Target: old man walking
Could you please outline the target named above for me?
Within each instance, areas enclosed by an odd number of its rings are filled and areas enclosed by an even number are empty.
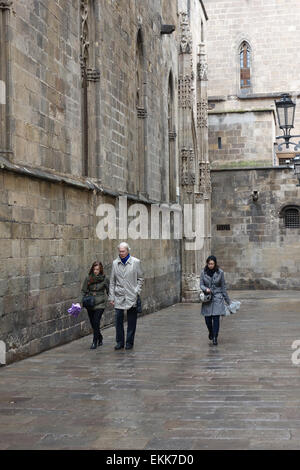
[[[118,350],[124,348],[125,339],[124,332],[124,310],[127,310],[127,331],[125,349],[133,349],[137,318],[137,296],[140,294],[144,280],[141,262],[138,258],[131,256],[129,246],[125,241],[119,244],[119,256],[113,262],[110,281],[109,298],[110,302],[115,308],[116,345],[114,349]]]

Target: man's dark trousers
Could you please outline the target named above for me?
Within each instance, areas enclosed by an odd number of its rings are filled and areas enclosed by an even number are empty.
[[[136,329],[137,319],[137,310],[136,305],[127,310],[127,330],[126,345],[132,345],[133,347],[134,342],[134,338]],[[116,323],[116,343],[124,346],[124,309],[115,309],[116,317],[115,321]]]

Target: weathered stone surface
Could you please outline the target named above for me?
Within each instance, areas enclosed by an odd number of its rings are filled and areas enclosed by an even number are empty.
[[[119,240],[99,240],[95,229],[99,220],[95,213],[95,208],[101,203],[112,202],[118,205],[117,200],[98,195],[92,205],[87,191],[67,187],[62,191],[57,189],[57,183],[46,183],[41,180],[34,180],[34,185],[27,185],[27,176],[19,177],[15,180],[11,173],[5,172],[5,188],[2,193],[10,195],[10,205],[15,215],[11,222],[0,222],[1,237],[0,256],[0,285],[1,339],[7,343],[7,361],[10,362],[69,341],[89,333],[89,322],[70,320],[67,310],[73,302],[81,300],[80,291],[83,280],[94,260],[99,259],[103,262],[106,274],[110,275],[111,262],[118,254],[117,246]],[[145,284],[142,296],[144,314],[180,301],[180,287],[179,240],[149,240],[146,248],[143,239],[132,242],[132,253],[141,258],[145,271]],[[51,223],[51,212],[56,209],[66,218],[59,224]],[[113,322],[113,310],[108,307],[103,320],[105,326]],[[38,206],[37,200],[43,201],[46,197],[42,212]],[[23,188],[22,192],[18,193],[18,187]]]
[[[196,155],[196,147],[201,147],[201,160],[206,159],[207,127],[206,77],[203,51],[201,61],[203,86],[196,89],[197,50],[207,17],[201,2],[173,2],[162,0],[107,2],[70,2],[66,0],[35,1],[28,5],[23,2],[14,2],[13,14],[1,11],[0,38],[5,44],[1,65],[0,78],[7,82],[7,119],[2,119],[1,135],[9,136],[7,149],[0,148],[0,235],[3,242],[0,249],[0,293],[1,339],[6,342],[8,363],[84,335],[89,332],[89,325],[84,321],[69,319],[67,310],[71,303],[80,300],[80,286],[93,261],[102,260],[108,276],[120,239],[99,240],[95,231],[99,218],[96,212],[99,203],[110,203],[116,206],[119,193],[128,194],[133,198],[128,205],[144,201],[148,211],[151,204],[179,200],[178,138],[183,129],[179,124],[177,105],[179,62],[179,55],[177,25],[185,17],[183,30],[189,22],[194,44],[192,52],[193,63],[187,62],[190,79],[190,96],[186,97],[196,109],[201,97],[201,105],[193,121],[202,126],[201,137],[195,141],[191,113],[184,129],[192,155]],[[144,314],[178,301],[181,294],[182,251],[179,240],[129,240],[133,254],[142,260],[145,272],[145,286],[142,297]],[[208,163],[196,176],[194,191],[209,180]],[[199,252],[186,263],[185,271],[193,275],[199,263]],[[161,35],[161,24],[176,24],[175,32],[168,37]],[[108,307],[103,320],[105,325],[112,323],[113,310]],[[172,127],[168,125],[172,107]],[[82,9],[83,3],[87,6],[84,15]]]
[[[298,26],[300,19],[300,8],[298,0],[290,0],[289,7],[293,13],[292,17],[287,9],[285,0],[273,0],[258,3],[241,0],[237,4],[236,0],[206,0],[205,4],[209,19],[206,31],[209,70],[208,93],[211,97],[210,103],[209,136],[209,158],[219,166],[225,165],[252,166],[259,160],[262,166],[273,160],[276,149],[275,138],[283,133],[276,124],[274,99],[278,100],[281,93],[291,93],[297,104],[295,116],[295,127],[290,134],[300,135],[300,111],[299,100],[300,78],[295,75],[295,52],[300,45],[300,34]],[[240,47],[245,40],[250,48],[250,88],[240,88]],[[288,158],[294,147],[284,148]],[[218,136],[222,141],[222,149],[218,149]],[[277,156],[285,157],[284,153],[278,152]],[[297,137],[294,141],[299,142]]]
[[[93,352],[89,349],[91,337],[86,337],[0,369],[0,448],[5,449],[166,449],[174,450],[205,449],[299,449],[300,426],[299,397],[299,365],[292,364],[293,342],[298,339],[297,333],[300,293],[295,291],[229,291],[230,296],[242,301],[241,311],[230,317],[222,318],[218,346],[213,346],[208,339],[204,320],[199,313],[200,304],[178,304],[138,319],[135,345],[132,351],[114,351],[115,330],[111,327],[103,329],[104,345]]]
[[[294,199],[295,203],[300,201],[300,188],[296,188],[296,180],[290,169],[281,169],[256,169],[245,171],[240,170],[212,171],[212,251],[224,269],[226,281],[229,287],[245,289],[299,289],[300,267],[299,237],[300,229],[284,227],[284,218],[279,216],[283,207],[293,200],[286,198],[285,192],[288,185],[292,185],[299,195]],[[230,230],[217,230],[217,225],[230,224]],[[258,190],[258,200],[253,202],[252,195],[253,190]]]
[[[236,111],[228,112],[224,109],[224,113],[215,113],[210,110],[209,119],[209,156],[212,168],[224,167],[255,166],[272,166],[274,158],[273,154],[274,148],[274,117],[273,110],[241,112]]]

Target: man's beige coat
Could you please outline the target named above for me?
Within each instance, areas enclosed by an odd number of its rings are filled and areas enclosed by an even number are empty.
[[[113,262],[110,280],[109,297],[109,301],[114,301],[114,307],[118,309],[128,309],[135,305],[137,300],[137,295],[140,294],[144,280],[143,273],[141,265],[141,261],[131,255],[124,265],[119,257],[113,261]]]

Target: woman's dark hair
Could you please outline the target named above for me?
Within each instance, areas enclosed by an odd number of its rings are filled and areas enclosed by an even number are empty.
[[[208,268],[208,264],[210,260],[214,261],[215,265],[214,269],[215,271],[219,271],[219,266],[218,266],[216,257],[212,255],[210,255],[207,259],[206,261],[205,272]]]
[[[92,275],[94,271],[94,267],[96,266],[99,266],[100,270],[99,274],[104,274],[103,267],[102,263],[97,261],[95,261],[92,265],[89,272],[89,275]]]

